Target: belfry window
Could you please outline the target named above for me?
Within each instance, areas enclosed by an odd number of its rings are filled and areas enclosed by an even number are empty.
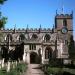
[[[34,44],[30,44],[29,47],[30,50],[36,50],[36,45]]]
[[[67,27],[65,26],[67,26],[67,20],[65,18],[63,21],[63,26]]]

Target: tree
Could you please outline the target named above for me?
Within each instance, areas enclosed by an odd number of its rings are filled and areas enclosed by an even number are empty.
[[[6,25],[7,17],[2,16],[2,13],[0,11],[0,30],[3,26],[4,28],[5,23]],[[6,0],[0,0],[0,5],[3,5]]]
[[[4,4],[5,1],[8,1],[6,0],[0,0],[0,4]]]
[[[73,61],[75,60],[75,45],[74,44],[73,35],[71,35],[70,40],[70,42],[68,48],[69,52],[68,50],[69,54],[69,58]]]
[[[7,21],[7,17],[3,17],[3,15],[0,19],[0,28],[2,28],[3,27],[4,29],[4,25],[5,25]]]
[[[3,16],[3,17],[1,11],[0,11],[0,29],[5,27],[4,26],[6,24],[7,18]],[[0,0],[0,5],[3,5],[6,0]],[[2,40],[3,34],[0,32],[0,44]],[[0,54],[0,57],[1,57],[1,54]],[[4,54],[6,56],[6,54]],[[0,52],[0,53],[2,53]],[[5,52],[6,53],[6,52]]]

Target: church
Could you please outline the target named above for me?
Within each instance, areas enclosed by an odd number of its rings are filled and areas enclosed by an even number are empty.
[[[63,58],[61,59],[67,60],[69,57],[68,49],[68,45],[70,41],[69,41],[71,36],[73,35],[73,13],[69,14],[58,14],[57,11],[54,19],[55,24],[54,22],[54,26],[51,30],[50,28],[46,29],[42,29],[40,25],[40,28],[36,29],[38,28],[35,29],[31,28],[31,29],[27,27],[26,29],[15,29],[17,28],[11,29],[1,29],[0,31],[2,34],[2,35],[0,38],[1,39],[0,42],[1,40],[0,47],[0,53],[2,58],[8,59],[9,56],[11,59],[15,59],[14,60],[19,58],[20,59],[27,63],[39,63],[46,64],[48,63],[50,59],[56,58],[58,59]]]

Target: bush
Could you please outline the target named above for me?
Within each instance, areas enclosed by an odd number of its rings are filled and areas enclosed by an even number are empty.
[[[5,67],[1,69],[0,70],[0,75],[6,75],[7,71],[6,73],[6,68]]]
[[[42,70],[48,75],[51,75],[49,74],[56,75],[75,75],[75,69],[65,68],[55,67],[47,66],[46,69]]]
[[[22,72],[26,71],[27,66],[25,65],[27,64],[19,63],[16,68],[16,69],[18,72]]]
[[[8,71],[7,73],[6,68],[2,68],[0,71],[0,75],[19,75],[24,72],[26,71],[27,67],[28,66],[24,63],[18,63],[16,67],[13,69],[12,67],[9,73]]]
[[[50,59],[49,62],[49,66],[54,67],[62,67],[63,65],[63,59]]]
[[[52,67],[48,67],[47,70],[48,75],[51,74],[55,75],[59,73],[62,74],[63,72],[62,68],[58,68]]]
[[[17,70],[13,69],[15,70],[11,70],[10,72],[7,72],[7,75],[20,75],[20,74]]]

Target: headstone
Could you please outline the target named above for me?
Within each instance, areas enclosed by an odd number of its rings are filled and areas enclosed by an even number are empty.
[[[2,69],[4,66],[4,59],[3,57],[2,64]]]
[[[18,59],[19,63],[21,63],[20,59]]]
[[[7,67],[7,72],[11,71],[10,70],[10,62],[8,60]]]
[[[70,59],[66,59],[62,62],[66,65],[67,64],[71,64],[71,60]]]
[[[24,63],[25,61],[26,54],[24,49],[23,60]]]
[[[16,67],[17,65],[17,60],[16,62]]]
[[[12,60],[12,64],[13,66],[13,62]]]
[[[12,63],[12,67],[14,70],[15,66],[13,60]]]
[[[15,68],[16,64],[15,66],[15,62],[13,62],[13,68]]]

